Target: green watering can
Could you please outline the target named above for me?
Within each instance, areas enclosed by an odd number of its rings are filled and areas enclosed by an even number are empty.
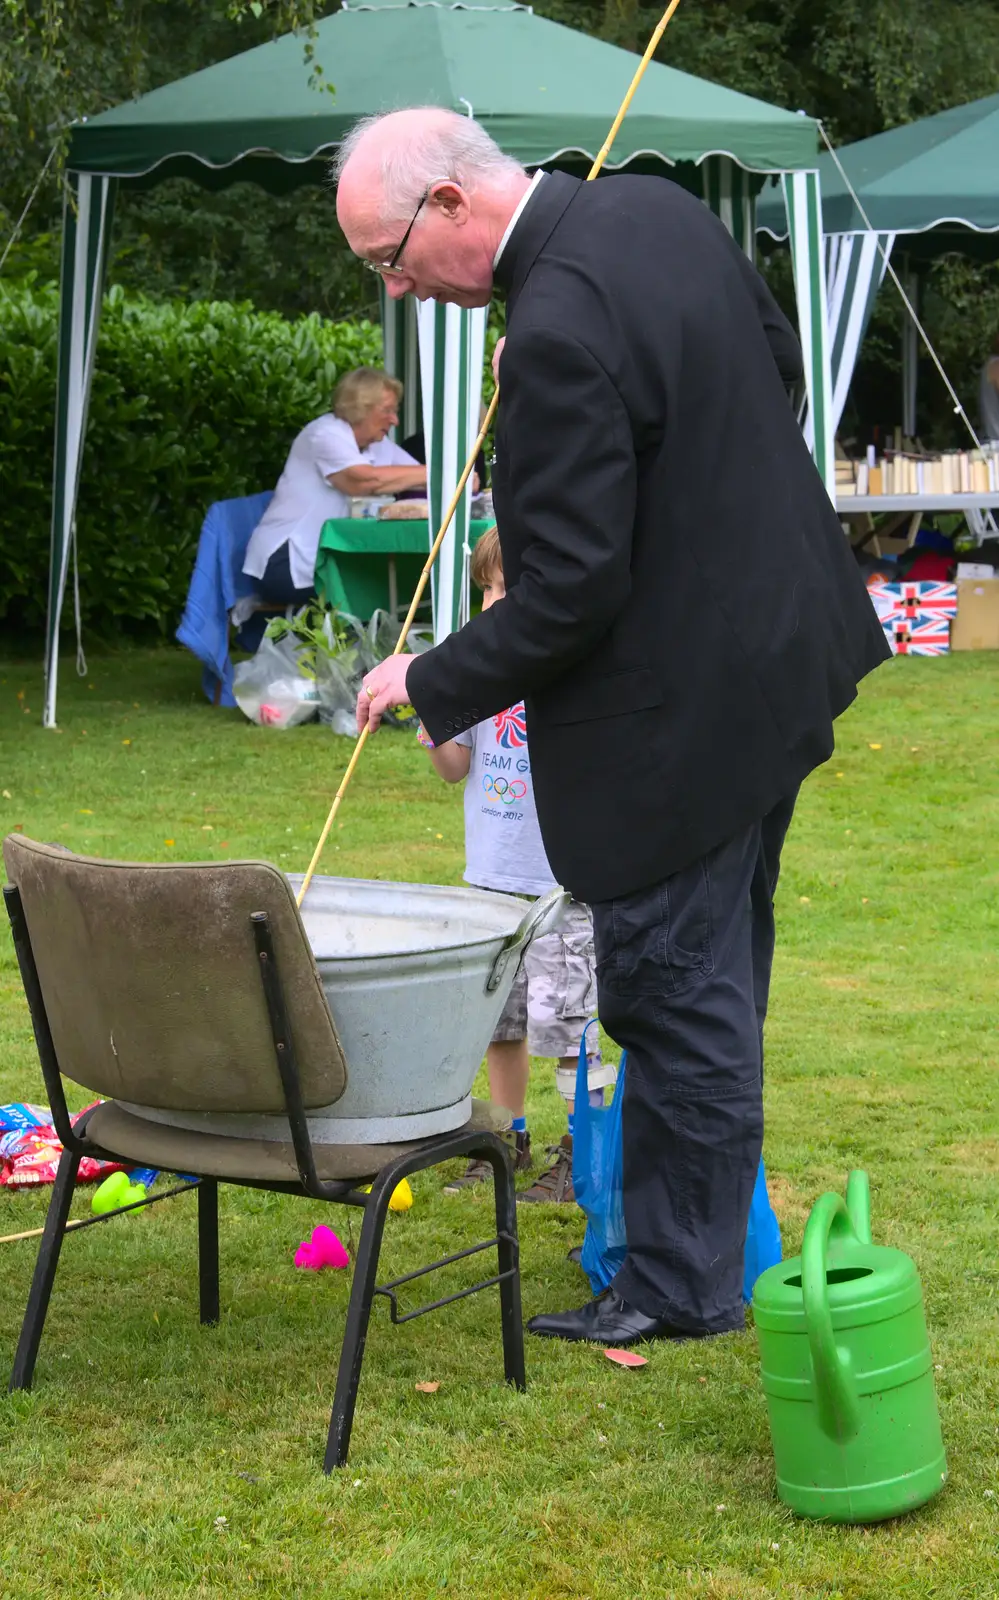
[[[869,1183],[864,1171],[849,1174],[846,1202],[832,1191],[818,1199],[807,1222],[800,1256],[771,1267],[756,1281],[753,1303],[775,1460],[779,1498],[800,1515],[834,1522],[867,1523],[893,1517],[925,1503],[943,1487],[946,1469],[919,1278],[912,1260],[900,1251],[871,1244]]]

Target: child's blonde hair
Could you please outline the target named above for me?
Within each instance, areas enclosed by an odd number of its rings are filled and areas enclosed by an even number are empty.
[[[472,553],[470,571],[472,580],[480,590],[484,589],[492,576],[503,572],[501,551],[497,527],[494,523],[481,537],[476,544]]]

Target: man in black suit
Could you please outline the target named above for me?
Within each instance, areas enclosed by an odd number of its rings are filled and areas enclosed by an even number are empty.
[[[616,1344],[717,1334],[743,1326],[742,1265],[747,1217],[762,1144],[762,1037],[773,949],[773,898],[783,841],[799,785],[833,750],[833,721],[855,698],[857,682],[890,652],[786,396],[802,369],[797,339],[755,270],[708,209],[668,180],[616,175],[588,185],[558,172],[529,182],[469,119],[423,109],[378,118],[354,135],[340,161],[339,215],[352,248],[383,274],[390,292],[484,305],[495,283],[508,297],[493,485],[508,596],[429,653],[380,664],[359,696],[359,724],[408,699],[437,743],[525,698],[538,813],[553,872],[594,910],[601,1022],[628,1053],[624,1110],[624,1189],[628,1255],[609,1292],[576,1311],[533,1318],[535,1333]]]

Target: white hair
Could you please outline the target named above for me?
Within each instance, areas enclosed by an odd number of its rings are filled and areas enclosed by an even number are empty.
[[[409,214],[431,184],[448,177],[470,194],[479,188],[502,187],[516,176],[523,176],[524,168],[513,158],[507,155],[477,121],[470,117],[438,107],[418,107],[409,109],[427,113],[426,126],[415,133],[410,126],[397,140],[382,140],[383,221],[396,221]],[[331,176],[335,182],[371,132],[397,113],[389,112],[362,118],[346,134],[331,162]]]

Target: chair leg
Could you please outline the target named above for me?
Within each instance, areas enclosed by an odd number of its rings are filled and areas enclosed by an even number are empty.
[[[326,1475],[346,1464],[356,1403],[367,1332],[377,1279],[378,1262],[389,1203],[396,1181],[389,1166],[375,1182],[365,1212],[355,1263],[352,1286],[341,1350],[323,1470]]]
[[[35,1268],[9,1385],[10,1392],[30,1389],[52,1288],[59,1260],[66,1223],[74,1192],[80,1157],[66,1148],[60,1159]]]
[[[198,1228],[200,1321],[202,1325],[216,1325],[220,1315],[219,1292],[218,1184],[216,1180],[202,1178],[198,1188]]]
[[[524,1337],[522,1317],[516,1199],[513,1159],[509,1147],[504,1145],[489,1153],[493,1168],[497,1234],[499,1238],[498,1251],[498,1265],[500,1273],[511,1272],[511,1276],[502,1279],[499,1285],[505,1376],[506,1381],[522,1392],[526,1387]]]

